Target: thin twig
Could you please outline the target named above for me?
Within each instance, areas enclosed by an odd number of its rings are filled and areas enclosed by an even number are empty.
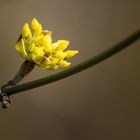
[[[63,71],[57,73],[37,80],[25,83],[14,87],[2,89],[4,90],[2,92],[9,94],[7,95],[12,95],[20,92],[39,87],[62,79],[77,73],[88,68],[92,66],[94,66],[99,63],[112,56],[122,50],[126,48],[139,39],[140,39],[140,30],[138,30],[138,31],[132,34],[128,37],[115,45],[108,49],[87,60],[86,61],[79,64]]]

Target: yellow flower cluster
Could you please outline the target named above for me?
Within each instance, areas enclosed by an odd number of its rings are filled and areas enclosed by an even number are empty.
[[[46,69],[53,70],[58,68],[59,67],[66,67],[70,65],[71,63],[65,60],[72,57],[79,52],[78,51],[78,50],[65,50],[68,46],[69,45],[69,41],[63,40],[58,40],[58,41],[53,43],[52,40],[52,32],[47,30],[42,30],[42,25],[34,18],[31,23],[31,26],[34,33],[32,34],[28,24],[26,22],[24,25],[22,29],[22,32],[17,42],[16,43],[16,49],[19,53],[21,57],[25,59],[33,62],[39,66]]]

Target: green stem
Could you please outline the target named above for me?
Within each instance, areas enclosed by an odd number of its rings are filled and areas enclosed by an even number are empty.
[[[133,43],[139,39],[140,39],[140,30],[138,30],[138,31],[134,33],[128,37],[117,44],[106,50],[87,60],[86,61],[79,64],[63,71],[57,73],[37,80],[25,83],[14,87],[8,88],[3,89],[2,92],[9,94],[7,95],[12,95],[22,91],[24,91],[35,88],[57,81],[72,75],[77,73],[88,68],[97,64],[112,56],[113,55],[129,46]]]

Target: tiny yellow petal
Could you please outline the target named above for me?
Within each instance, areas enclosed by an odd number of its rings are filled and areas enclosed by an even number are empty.
[[[46,36],[46,44],[47,46],[52,44],[52,39],[51,35],[52,37],[52,32],[48,32],[48,34]]]
[[[50,58],[44,58],[44,59],[39,65],[40,67],[51,70],[57,69],[59,66],[58,67],[57,63],[59,60],[59,59],[52,57],[48,57]]]
[[[35,32],[36,34],[40,34],[42,32],[42,28],[41,24],[36,28]]]
[[[24,43],[24,40],[22,39],[16,42],[16,49],[19,53],[21,57],[25,59],[30,60],[30,58],[27,53]]]
[[[68,46],[69,45],[69,41],[63,40],[59,40],[57,41],[59,45],[57,46],[56,50],[61,50],[61,51],[65,50]]]
[[[70,58],[77,54],[78,52],[78,50],[67,50],[66,53],[66,58]]]
[[[59,59],[51,57],[47,59],[46,62],[46,66],[54,66],[58,64],[56,63],[60,60]],[[43,63],[45,64],[44,61]]]
[[[64,60],[59,62],[59,66],[63,68],[66,67],[68,67],[71,63]]]
[[[44,53],[43,49],[38,47],[34,47],[33,49],[33,53],[39,56],[43,56],[44,54]]]
[[[51,44],[51,45],[53,52],[55,52],[57,47],[59,44],[58,42],[55,42]]]
[[[40,36],[39,34],[40,38],[38,41],[39,44],[45,46],[50,46],[52,42],[52,38],[50,34],[45,35],[41,34]]]
[[[62,51],[56,51],[54,55],[54,57],[59,58],[57,59],[62,59],[66,57],[66,53]]]
[[[36,18],[35,17],[32,21],[32,29],[34,30],[35,34],[40,34],[42,32],[42,28],[41,23],[40,25]]]
[[[51,53],[52,51],[52,47],[48,45],[48,47],[47,45],[44,49],[46,55]]]
[[[33,52],[35,47],[36,47],[35,44],[36,43],[33,43],[29,45],[28,48],[29,52]]]
[[[46,33],[50,36],[52,36],[52,32],[50,31],[49,31]]]
[[[58,68],[60,66],[57,65],[53,65],[55,66],[47,66],[46,68],[49,70],[54,70]]]
[[[42,63],[43,57],[42,56],[34,54],[35,53],[31,53],[30,55],[32,59],[36,64],[40,65],[41,61]]]
[[[28,24],[26,23],[25,23],[22,29],[22,35],[23,37],[31,39],[30,38],[32,37],[32,33],[31,32]]]
[[[33,18],[31,22],[33,30],[37,28],[40,24],[36,18]]]

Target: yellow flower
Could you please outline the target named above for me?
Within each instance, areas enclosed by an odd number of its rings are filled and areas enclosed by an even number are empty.
[[[22,29],[21,35],[16,43],[16,49],[22,58],[23,58],[29,61],[33,62],[37,65],[41,67],[49,70],[53,70],[58,68],[60,67],[65,68],[63,67],[68,67],[71,63],[66,61],[66,59],[70,58],[77,54],[78,52],[78,50],[65,50],[68,46],[69,45],[69,41],[65,40],[59,40],[56,42],[52,42],[52,32],[47,30],[42,30],[42,25],[34,18],[31,23],[32,31],[33,29],[33,35],[32,33],[28,24],[29,23],[25,23]]]

